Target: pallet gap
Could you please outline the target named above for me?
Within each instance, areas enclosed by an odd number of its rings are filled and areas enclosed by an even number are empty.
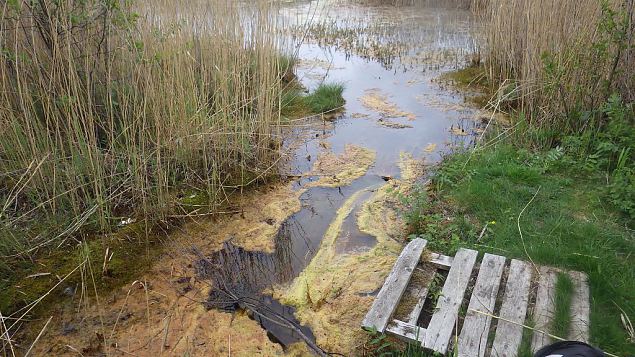
[[[511,259],[506,259],[504,268],[499,287],[494,309],[492,313],[496,317],[500,316],[500,313],[503,301],[506,291],[507,282],[509,277],[509,272],[511,261]],[[491,353],[494,340],[499,319],[497,318],[492,318],[491,320],[490,327],[488,333],[487,345],[486,350],[486,356],[489,356]]]

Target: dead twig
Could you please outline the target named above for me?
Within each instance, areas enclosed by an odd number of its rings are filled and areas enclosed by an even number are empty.
[[[39,340],[48,326],[51,321],[53,317],[52,315],[47,321],[39,333],[36,338],[27,351],[25,355],[25,357],[28,357],[30,354],[33,348]]]

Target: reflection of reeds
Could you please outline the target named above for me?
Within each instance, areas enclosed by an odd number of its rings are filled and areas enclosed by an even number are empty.
[[[582,115],[580,119],[575,119],[576,112],[594,109],[601,105],[612,92],[619,92],[627,102],[635,100],[635,77],[632,70],[635,66],[635,49],[633,45],[635,1],[631,0],[585,0],[575,1],[487,0],[488,5],[484,11],[488,46],[487,61],[490,78],[505,85],[504,94],[515,92],[525,111],[536,114],[536,124],[567,131],[582,130],[592,124]]]
[[[240,5],[233,1],[148,0],[140,3],[138,9],[126,8],[126,2],[79,1],[61,1],[45,0],[35,3],[24,0],[5,4],[1,23],[0,102],[0,216],[6,228],[38,217],[39,222],[56,221],[56,229],[46,223],[46,233],[33,240],[18,239],[0,240],[0,249],[5,252],[32,249],[57,234],[67,234],[86,226],[103,229],[117,222],[111,217],[136,211],[160,215],[169,210],[174,189],[185,184],[203,188],[214,205],[225,184],[242,185],[263,174],[275,158],[277,145],[274,139],[282,80],[289,62],[280,57],[281,44],[275,35],[278,22],[270,11],[271,2],[262,0]]]

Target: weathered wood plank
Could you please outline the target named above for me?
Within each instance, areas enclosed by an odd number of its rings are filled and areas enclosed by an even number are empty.
[[[430,253],[429,258],[429,262],[435,266],[440,269],[447,270],[452,266],[452,263],[454,258],[449,256],[442,255],[437,253]]]
[[[500,313],[495,336],[492,346],[491,357],[516,357],[522,340],[523,327],[518,324],[525,324],[526,315],[528,306],[529,291],[531,282],[532,268],[530,264],[526,262],[517,260],[512,260],[510,265],[508,277]]]
[[[464,249],[460,249],[457,253],[454,259],[442,291],[442,295],[438,300],[435,313],[433,315],[429,324],[424,342],[423,347],[436,351],[442,354],[447,352],[450,339],[458,316],[458,312],[464,296],[478,253],[477,251]]]
[[[555,287],[557,276],[555,269],[542,266],[539,270],[540,276],[536,298],[536,302],[533,315],[536,329],[534,332],[532,340],[532,350],[535,352],[542,347],[552,342],[551,338],[545,333],[549,332],[550,326],[555,310]],[[539,331],[547,332],[544,333]]]
[[[417,301],[416,303],[406,317],[404,322],[412,325],[416,325],[419,317],[424,306],[429,290],[429,285],[432,281],[436,274],[436,270],[426,270],[422,272],[423,278],[427,283],[426,285],[416,286],[412,286],[414,282],[414,278],[411,282],[409,287],[405,294],[409,294],[414,297]]]
[[[426,329],[412,324],[395,319],[393,319],[386,329],[386,333],[387,332],[399,338],[408,343],[418,342],[419,344],[422,343],[426,333]]]
[[[580,341],[588,343],[589,337],[589,321],[590,310],[588,278],[583,272],[568,272],[575,286],[575,290],[572,297],[571,312],[571,329],[568,338],[569,340]]]
[[[366,329],[376,329],[379,333],[384,331],[408,284],[411,276],[416,266],[427,243],[425,239],[417,238],[409,243],[404,249],[398,258],[391,272],[384,283],[362,323],[362,327]]]
[[[470,300],[457,345],[457,352],[460,357],[484,357],[487,347],[488,335],[492,317],[476,311],[483,312],[489,314],[494,314],[494,309],[505,264],[505,257],[489,254],[485,254],[480,266],[479,273]]]

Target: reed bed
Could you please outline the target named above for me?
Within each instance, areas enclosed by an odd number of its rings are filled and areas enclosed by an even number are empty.
[[[280,23],[269,1],[236,2],[231,0],[146,0],[132,6],[130,1],[70,0],[17,1],[3,2],[0,23],[2,59],[0,67],[0,254],[5,258],[33,252],[53,242],[59,244],[78,231],[106,231],[135,215],[160,219],[173,210],[176,195],[186,187],[203,195],[212,209],[222,202],[226,187],[241,187],[265,175],[278,158],[281,91],[291,62],[282,55],[288,47],[276,36]]]
[[[531,124],[557,132],[578,133],[587,129],[596,129],[603,123],[588,113],[601,107],[613,93],[618,93],[627,104],[635,100],[635,53],[634,42],[635,23],[634,19],[635,5],[633,0],[589,0],[571,1],[549,0],[538,1],[524,0],[489,0],[476,2],[472,7],[480,9],[486,29],[486,58],[487,74],[494,83],[502,86],[500,95],[513,99],[514,105],[529,116]]]

